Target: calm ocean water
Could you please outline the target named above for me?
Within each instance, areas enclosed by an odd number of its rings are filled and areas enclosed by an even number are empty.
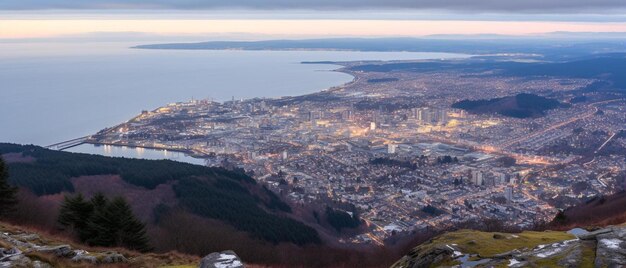
[[[0,142],[46,145],[91,134],[101,129],[125,121],[144,110],[150,110],[174,102],[205,98],[221,101],[233,98],[274,97],[311,93],[350,81],[352,77],[346,74],[331,71],[339,66],[323,64],[299,64],[303,61],[395,60],[461,57],[463,55],[440,53],[376,52],[300,51],[216,51],[150,50],[128,49],[133,44],[125,43],[0,43]],[[156,158],[185,158],[157,151],[94,147],[85,145],[71,150],[117,156]]]

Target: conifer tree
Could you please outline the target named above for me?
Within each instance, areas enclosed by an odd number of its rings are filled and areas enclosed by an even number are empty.
[[[121,245],[130,249],[141,251],[147,251],[151,248],[148,246],[149,240],[146,233],[145,225],[134,216],[131,208],[127,202],[123,198],[118,198],[112,202],[111,206],[115,207],[117,214],[120,218],[121,225],[120,227],[121,235],[120,239],[121,241]]]
[[[8,181],[9,178],[8,169],[4,162],[2,158],[0,158],[0,217],[5,215],[12,211],[17,203],[17,191],[18,191],[17,187],[10,185]]]
[[[73,197],[66,195],[60,209],[59,213],[58,222],[62,225],[73,230],[78,234],[80,239],[83,240],[90,235],[87,228],[88,223],[88,219],[92,216],[94,208],[93,204],[85,199],[81,193]]]
[[[80,194],[74,197],[66,196],[59,215],[59,224],[73,228],[78,235],[81,241],[85,242],[92,246],[115,247],[124,247],[135,250],[142,251],[147,251],[150,249],[146,232],[145,225],[134,216],[131,208],[123,198],[119,197],[109,201],[103,194],[98,193],[88,201]]]
[[[89,222],[89,228],[93,234],[86,240],[89,244],[97,246],[120,246],[139,251],[146,251],[150,249],[148,245],[148,239],[146,234],[145,225],[135,218],[131,208],[123,198],[116,198],[107,203],[105,207],[101,209],[96,209]]]

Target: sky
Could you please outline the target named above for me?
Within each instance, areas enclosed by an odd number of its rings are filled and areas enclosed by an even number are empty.
[[[184,36],[238,39],[301,38],[335,36],[379,37],[388,36],[416,37],[443,34],[470,34],[531,35],[554,32],[626,32],[626,0],[407,0],[176,0],[1,0],[0,5],[0,39],[11,40],[57,37],[61,38],[133,33],[137,36]]]

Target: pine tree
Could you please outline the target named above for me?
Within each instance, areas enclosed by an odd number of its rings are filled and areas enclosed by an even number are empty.
[[[90,202],[93,206],[94,210],[100,210],[104,208],[105,208],[108,203],[108,199],[101,193],[96,193],[90,200]]]
[[[124,247],[135,250],[142,251],[146,251],[150,250],[146,233],[145,225],[135,218],[131,208],[123,198],[119,197],[109,201],[103,194],[97,193],[88,202],[80,193],[74,197],[66,196],[61,208],[58,220],[60,224],[72,228],[78,235],[81,241],[93,246],[114,247]]]
[[[106,204],[104,208],[95,211],[89,222],[89,228],[93,233],[87,241],[90,245],[99,246],[120,246],[139,251],[145,251],[149,250],[148,239],[146,234],[145,225],[135,218],[131,208],[123,198],[116,198]]]
[[[150,250],[149,244],[149,240],[146,233],[145,225],[134,216],[131,208],[125,200],[119,197],[118,199],[114,200],[111,205],[115,207],[121,220],[121,245],[130,249],[141,251],[146,251]]]
[[[17,191],[18,191],[17,187],[10,185],[8,181],[9,177],[8,170],[2,158],[0,158],[0,216],[4,216],[13,210],[17,202]]]
[[[81,193],[73,197],[69,196],[65,196],[59,212],[58,222],[62,225],[76,232],[81,240],[83,240],[89,237],[90,233],[88,229],[88,219],[92,216],[94,209],[92,202],[88,202]]]

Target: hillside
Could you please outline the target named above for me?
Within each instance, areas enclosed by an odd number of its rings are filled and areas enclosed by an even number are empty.
[[[49,150],[37,146],[0,143],[0,156],[7,163],[9,178],[12,184],[20,186],[17,205],[13,213],[1,219],[17,226],[33,228],[56,235],[77,243],[91,243],[82,239],[81,235],[61,225],[59,221],[61,205],[66,203],[64,196],[76,198],[81,194],[90,202],[94,202],[92,197],[102,194],[111,201],[120,196],[127,201],[138,220],[145,224],[148,243],[153,253],[180,252],[199,257],[211,252],[232,250],[246,262],[273,267],[386,267],[402,255],[398,251],[384,247],[372,246],[355,246],[338,243],[338,232],[344,227],[352,227],[352,222],[325,214],[325,207],[311,207],[300,205],[290,205],[248,176],[238,171],[232,171],[164,160],[146,160],[117,158]],[[313,216],[316,211],[324,221],[319,223]],[[335,218],[336,224],[327,223]]]
[[[464,100],[457,102],[452,105],[452,108],[462,109],[474,114],[497,114],[510,117],[521,118],[529,118],[540,117],[544,115],[545,111],[557,108],[563,105],[556,100],[532,94],[522,93],[514,96],[511,96],[486,100]]]
[[[558,215],[548,226],[549,228],[554,229],[564,230],[573,228],[577,226],[603,226],[622,223],[626,222],[626,191],[607,196],[596,197],[582,204],[568,208]]]
[[[234,252],[230,251],[211,253],[203,258],[172,252],[163,254],[143,253],[116,248],[96,248],[74,243],[63,238],[34,230],[0,222],[0,267],[90,267],[94,266],[117,267],[181,267],[242,267],[243,263]]]
[[[416,247],[392,266],[393,268],[441,267],[457,265],[485,267],[621,267],[626,264],[626,252],[622,251],[626,243],[626,226],[615,226],[590,232],[580,229],[576,230],[576,235],[567,232],[557,231],[510,233],[498,233],[463,230],[443,234],[426,243]]]
[[[152,246],[161,251],[177,250],[199,255],[226,249],[240,250],[254,261],[257,247],[268,248],[281,243],[301,245],[319,244],[321,240],[316,230],[295,219],[291,214],[291,207],[272,192],[244,173],[165,160],[148,160],[116,158],[48,150],[38,146],[7,144],[0,144],[0,154],[7,162],[10,182],[22,188],[21,199],[14,221],[24,225],[38,226],[54,230],[58,228],[56,220],[63,196],[81,193],[89,197],[100,192],[111,198],[121,196],[127,199],[136,215],[147,224]],[[197,228],[198,232],[182,242],[172,244],[171,240],[186,236],[178,229],[185,228]],[[208,235],[214,239],[237,238],[231,241],[199,243],[199,241],[209,239]],[[272,259],[278,256],[265,255],[262,257]]]

